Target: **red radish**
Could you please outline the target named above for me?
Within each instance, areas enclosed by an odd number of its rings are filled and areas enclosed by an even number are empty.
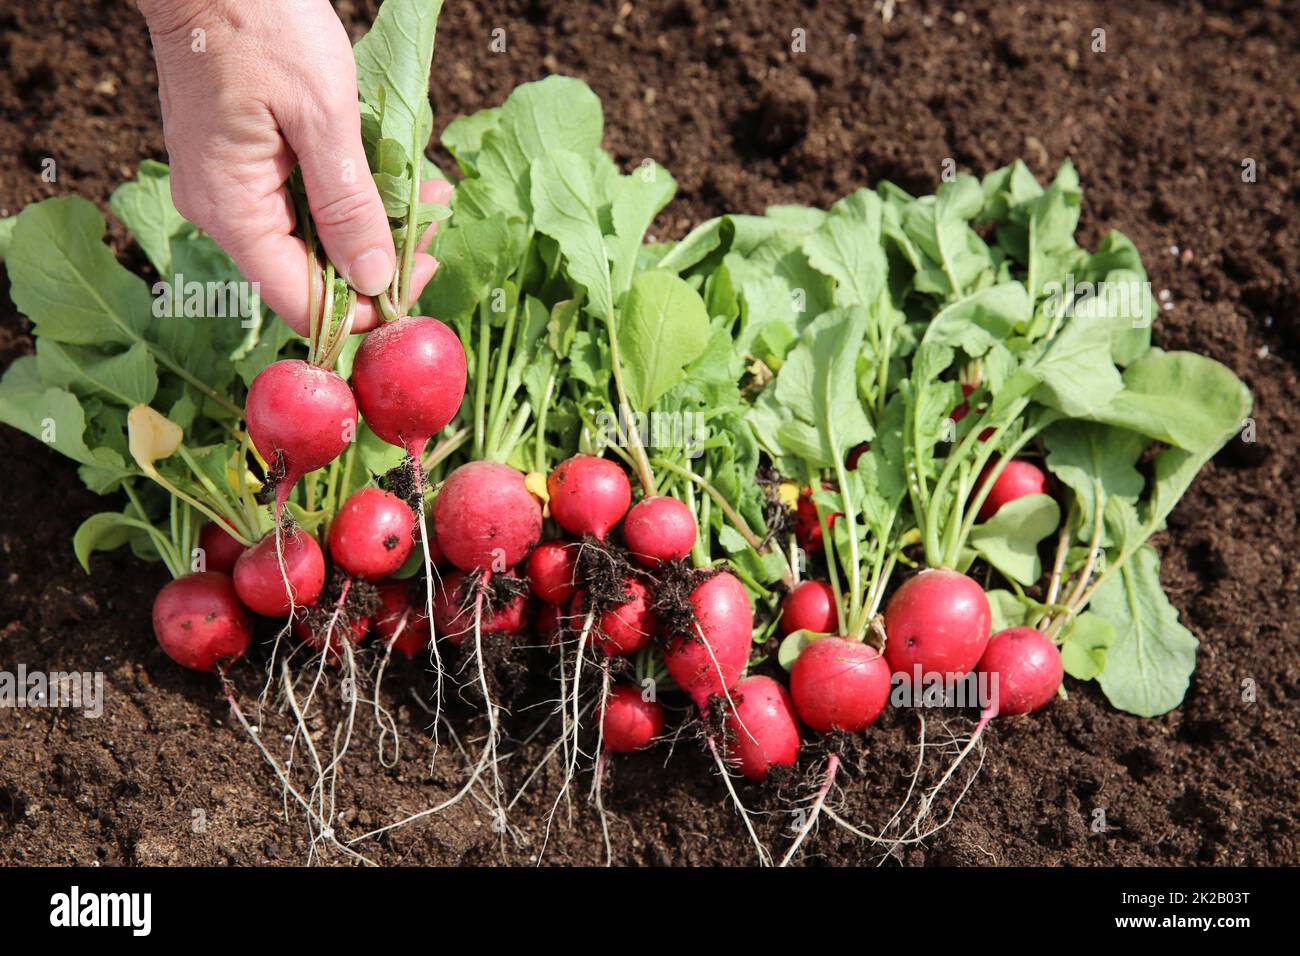
[[[691,592],[690,601],[695,614],[697,627],[688,633],[671,636],[664,653],[664,660],[673,679],[692,699],[698,708],[705,709],[711,696],[723,694],[736,685],[748,662],[753,636],[753,612],[748,594],[739,580],[727,571],[709,577]]]
[[[200,533],[199,546],[204,551],[205,570],[218,572],[230,575],[238,559],[246,549],[241,543],[234,538],[223,528],[214,522],[206,522]]]
[[[884,624],[887,636],[885,654],[892,670],[913,679],[917,666],[923,675],[934,674],[961,676],[976,666],[988,643],[991,624],[991,610],[984,592],[974,580],[953,570],[927,569],[907,580],[892,596],[884,611]]]
[[[799,629],[823,634],[836,632],[838,625],[838,616],[833,589],[823,581],[807,580],[799,584],[787,595],[782,604],[780,627],[782,634],[789,634]]]
[[[153,628],[159,644],[169,657],[186,668],[211,672],[221,663],[237,660],[245,653],[251,640],[249,613],[241,603],[230,578],[225,574],[212,570],[183,576],[166,584],[155,598],[152,611]]]
[[[459,338],[447,325],[431,317],[409,316],[381,326],[368,334],[353,359],[352,380],[357,403],[367,424],[384,441],[402,448],[418,461],[430,437],[442,430],[457,414],[464,395],[467,375],[465,354]]]
[[[926,797],[914,827],[934,803],[934,798],[973,749],[990,721],[996,717],[1020,715],[1040,709],[1055,697],[1063,677],[1063,668],[1058,649],[1052,641],[1034,628],[1017,627],[1001,631],[990,639],[987,648],[978,663],[978,671],[989,676],[988,699],[973,734]]]
[[[403,565],[412,548],[415,517],[408,505],[394,494],[375,487],[365,487],[353,493],[339,510],[330,526],[328,541],[330,553],[335,563],[351,576],[377,580],[395,572]]]
[[[862,456],[870,451],[871,446],[871,442],[864,442],[855,446],[851,449],[846,457],[846,465],[849,470],[856,470]]]
[[[474,630],[474,601],[466,586],[466,572],[454,571],[444,576],[435,589],[433,610],[436,633],[448,638],[453,645],[460,645]],[[510,602],[490,613],[485,610],[482,625],[482,634],[518,634],[526,626],[527,598],[521,593],[512,598]],[[419,623],[427,629],[427,621],[421,614]],[[513,578],[514,572],[507,572]]]
[[[809,554],[819,553],[824,549],[823,534],[811,488],[806,488],[801,491],[796,510],[795,529],[796,538],[801,548]],[[826,517],[827,528],[833,528],[835,522],[841,515],[837,512]],[[834,487],[824,481],[823,487],[828,489]]]
[[[533,594],[549,605],[562,605],[569,601],[575,592],[577,584],[576,577],[577,547],[564,542],[548,541],[537,545],[528,557],[527,574]]]
[[[980,673],[990,675],[990,709],[994,716],[1013,716],[1033,712],[1045,706],[1055,698],[1064,675],[1060,652],[1054,643],[1038,630],[1028,627],[1015,627],[998,632],[990,640],[976,668]]]
[[[422,619],[411,603],[410,583],[406,581],[386,580],[378,583],[380,607],[374,616],[372,625],[380,640],[405,656],[408,660],[412,659],[429,644],[430,635],[426,619]]]
[[[538,636],[546,639],[547,644],[553,645],[559,640],[564,623],[564,612],[559,606],[543,602],[539,602],[534,628]]]
[[[351,644],[355,647],[369,634],[371,623],[368,617],[355,618],[350,622],[341,612],[331,627],[328,616],[314,628],[302,614],[296,615],[292,623],[293,632],[302,642],[307,644],[317,651],[322,650],[326,643],[325,634],[329,634],[329,654],[331,658],[341,657],[343,652],[342,637],[346,633]]]
[[[662,706],[655,700],[645,700],[639,687],[629,684],[617,684],[611,688],[603,709],[601,732],[604,749],[611,752],[628,753],[646,748],[664,732],[665,716]]]
[[[547,479],[550,514],[563,529],[574,535],[591,535],[603,541],[608,533],[627,513],[631,500],[631,486],[623,469],[612,461],[588,455],[576,455],[557,466]]]
[[[1029,461],[1013,459],[1008,462],[992,484],[976,517],[979,522],[986,522],[1004,505],[1019,498],[1032,494],[1048,494],[1047,478],[1043,471]],[[995,464],[991,462],[984,470],[976,487],[982,489]]]
[[[351,389],[335,372],[295,359],[273,362],[255,377],[248,390],[245,415],[249,435],[258,452],[278,478],[275,494],[277,514],[300,477],[328,464],[340,455],[354,437],[357,421],[357,407]]]
[[[825,732],[833,729],[859,733],[877,719],[889,700],[892,672],[882,653],[862,642],[839,637],[825,637],[808,644],[796,660],[790,674],[790,689],[798,715],[813,730]]]
[[[446,559],[462,570],[502,571],[521,562],[541,537],[542,511],[539,502],[526,487],[523,474],[504,464],[486,461],[473,461],[459,467],[446,479],[434,503],[434,519],[440,546]]]
[[[630,577],[623,581],[625,592],[632,596],[627,602],[607,610],[595,621],[590,633],[591,644],[600,646],[610,657],[630,655],[648,644],[658,627],[657,619],[651,608],[653,597],[651,589],[638,579]],[[574,598],[571,619],[585,618],[584,607],[586,592],[579,592]]]
[[[746,678],[735,685],[733,695],[736,707],[727,717],[728,734],[727,749],[728,757],[738,763],[741,774],[752,781],[762,781],[773,766],[790,766],[796,762],[800,746],[800,733],[790,696],[783,686],[764,674]]]
[[[270,617],[282,617],[288,614],[292,606],[308,606],[316,601],[324,585],[325,575],[324,556],[314,536],[299,530],[282,538],[284,568],[282,573],[276,543],[276,532],[271,532],[239,558],[234,570],[234,586],[244,604],[255,613]]]
[[[684,559],[694,547],[697,534],[695,519],[690,509],[677,499],[665,496],[645,497],[627,512],[623,525],[625,543],[634,559],[645,568],[653,568],[665,561]]]

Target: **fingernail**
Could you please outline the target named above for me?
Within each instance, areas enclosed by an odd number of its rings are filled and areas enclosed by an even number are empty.
[[[385,290],[390,284],[393,277],[394,267],[393,260],[386,250],[380,247],[372,247],[353,259],[348,270],[348,281],[359,293],[372,296],[377,295]]]

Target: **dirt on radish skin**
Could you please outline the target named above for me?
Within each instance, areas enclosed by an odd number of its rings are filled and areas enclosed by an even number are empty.
[[[610,608],[597,616],[590,633],[590,643],[601,648],[609,657],[626,656],[634,653],[648,644],[657,630],[658,622],[652,609],[653,595],[650,588],[642,581],[630,576],[622,583],[628,600]],[[569,617],[570,628],[577,628],[585,617],[586,592],[579,592],[574,598]]]
[[[565,605],[573,596],[577,587],[577,558],[578,544],[556,541],[546,541],[536,546],[528,557],[527,576],[533,593],[541,600],[552,605]]]
[[[378,580],[398,570],[406,560],[413,546],[415,516],[405,502],[395,495],[375,487],[365,487],[353,493],[342,506],[330,525],[328,539],[330,554],[336,564],[351,576]]]
[[[249,436],[274,478],[277,513],[301,476],[327,465],[341,454],[355,435],[357,423],[357,406],[351,389],[337,373],[294,359],[285,359],[273,363],[261,371],[250,384],[245,406],[245,416]]]
[[[631,502],[631,487],[627,475],[620,466],[609,460],[588,455],[576,455],[557,466],[547,478],[550,514],[563,529],[577,536],[591,535],[602,541],[626,514]]]
[[[801,741],[798,723],[790,696],[784,687],[766,675],[755,675],[736,683],[731,694],[736,708],[726,717],[728,759],[736,763],[741,774],[751,781],[762,781],[773,766],[792,766],[797,760]]]
[[[640,687],[630,684],[621,683],[613,686],[605,702],[601,728],[604,750],[619,753],[629,753],[646,748],[662,735],[665,727],[665,717],[662,705],[656,700],[646,700]]]
[[[832,633],[838,629],[838,616],[833,589],[823,581],[808,580],[800,583],[783,599],[780,626],[781,633],[787,635],[799,629],[823,634]]]
[[[468,584],[479,579],[463,571],[451,571],[435,586],[433,607],[435,631],[440,637],[445,637],[454,645],[459,645],[474,634],[474,596]],[[485,598],[480,629],[483,634],[515,635],[522,632],[527,622],[527,596],[520,590],[502,604],[492,607]],[[420,620],[427,631],[427,621],[421,613]],[[515,576],[514,571],[496,577]]]
[[[352,370],[352,383],[358,405],[367,424],[381,439],[419,458],[428,440],[444,428],[456,415],[463,400],[467,377],[466,358],[459,338],[447,325],[430,317],[410,316],[383,325],[368,334],[356,353]]]
[[[977,666],[979,673],[990,675],[990,711],[998,716],[1015,716],[1039,710],[1055,699],[1064,675],[1060,652],[1056,645],[1040,631],[1029,627],[1016,627],[1001,631],[991,637],[987,647]]]
[[[241,543],[234,538],[223,528],[214,522],[208,521],[203,527],[200,533],[199,547],[204,551],[205,570],[218,572],[229,575],[233,573],[235,564],[246,549]]]
[[[696,542],[697,530],[693,514],[685,504],[672,497],[653,496],[642,499],[628,511],[623,522],[624,540],[633,559],[644,567],[653,568],[666,561],[681,560],[689,555]]]
[[[695,626],[687,633],[670,636],[664,651],[664,661],[675,682],[702,710],[712,695],[723,695],[733,687],[747,665],[753,638],[753,612],[748,594],[739,580],[728,572],[721,572],[708,578],[690,593],[689,602],[695,618]]]
[[[189,669],[212,672],[219,663],[236,661],[246,652],[251,639],[249,612],[241,602],[229,577],[221,572],[209,570],[183,576],[168,583],[159,592],[153,604],[152,619],[155,636],[165,653],[174,661]]]
[[[914,679],[917,666],[923,676],[932,674],[960,676],[974,669],[988,644],[991,624],[991,610],[983,589],[970,577],[948,569],[927,569],[908,579],[891,597],[884,610],[884,624],[886,632],[885,656],[893,672]]]
[[[434,503],[434,522],[442,551],[447,560],[463,571],[480,570],[485,571],[518,565],[541,538],[542,510],[539,502],[526,487],[523,474],[507,465],[486,461],[473,461],[459,467],[446,479]]]
[[[892,674],[891,668],[879,651],[863,642],[839,637],[823,637],[807,645],[796,660],[790,673],[790,689],[795,708],[801,720],[810,728],[822,733],[836,730],[859,732],[874,723],[888,703]]]
[[[277,547],[275,531],[270,532],[238,559],[233,574],[234,586],[244,604],[255,613],[270,617],[286,617],[293,606],[307,606],[315,602],[323,589],[325,578],[324,556],[314,536],[299,529],[281,533],[284,568],[282,573]]]

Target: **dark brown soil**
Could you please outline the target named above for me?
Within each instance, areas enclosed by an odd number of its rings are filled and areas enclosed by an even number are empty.
[[[1042,176],[1071,155],[1085,184],[1085,237],[1093,244],[1112,226],[1132,236],[1172,305],[1156,330],[1159,345],[1203,351],[1230,365],[1255,391],[1257,444],[1235,442],[1210,465],[1177,510],[1161,543],[1166,588],[1202,647],[1185,705],[1159,720],[1116,714],[1093,687],[1070,684],[1070,698],[1039,716],[993,726],[981,778],[946,831],[901,855],[908,864],[1280,864],[1297,862],[1300,584],[1296,505],[1299,302],[1300,11],[1294,3],[1047,2],[899,3],[489,3],[448,3],[441,28],[434,102],[439,121],[498,102],[517,83],[560,71],[584,77],[605,101],[608,147],[625,166],[651,156],[675,173],[681,190],[656,227],[665,238],[723,210],[756,211],[773,202],[827,203],[859,185],[889,178],[912,190],[932,191],[946,157],[977,174],[1021,156]],[[69,541],[79,519],[100,507],[66,462],[10,430],[0,430],[0,669],[104,670],[108,703],[102,720],[43,710],[0,710],[0,863],[298,863],[307,859],[300,819],[285,821],[274,778],[232,720],[213,680],[171,666],[150,635],[149,604],[165,573],[121,553],[97,557],[91,579],[75,565]],[[0,28],[0,215],[47,195],[77,192],[101,204],[142,156],[164,157],[146,32],[127,0],[58,0],[4,6]],[[674,748],[615,761],[604,790],[617,860],[628,863],[710,864],[752,861],[748,840],[699,744],[686,732]],[[427,717],[413,702],[430,684],[418,668],[392,667],[383,694],[406,738],[399,767],[385,771],[374,758],[373,722],[364,720],[338,800],[349,835],[445,799],[462,778],[450,747],[428,780]],[[556,785],[554,766],[511,811],[519,842],[499,839],[482,807],[468,801],[371,849],[381,863],[529,863],[537,858]],[[877,828],[899,803],[915,753],[915,718],[892,714],[862,739],[846,741],[841,814]],[[546,862],[600,863],[601,838],[583,778],[571,823],[563,808],[550,832]],[[741,789],[769,843],[785,846],[796,788]],[[881,854],[826,823],[807,845],[808,862],[873,863]],[[31,348],[0,279],[0,365]],[[553,728],[505,765],[516,784],[540,757]],[[370,15],[372,4],[341,0],[337,7],[352,26]],[[256,661],[235,674],[245,699],[258,690]],[[517,736],[536,724],[540,708],[508,720]],[[490,30],[506,29],[508,53],[489,52]],[[40,180],[42,158],[58,160],[58,182]],[[1243,160],[1256,160],[1259,181],[1242,183]],[[807,53],[790,52],[794,29],[805,30]],[[1105,29],[1106,53],[1091,52],[1096,28]],[[272,719],[263,734],[274,741],[286,725]],[[458,717],[460,732],[483,729]]]

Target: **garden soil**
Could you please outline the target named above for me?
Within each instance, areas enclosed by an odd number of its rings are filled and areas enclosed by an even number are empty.
[[[586,79],[605,103],[607,147],[625,170],[651,157],[677,177],[679,193],[651,230],[666,239],[721,211],[759,212],[770,203],[827,204],[859,186],[889,179],[914,192],[932,192],[948,160],[977,175],[1021,157],[1043,178],[1070,156],[1084,182],[1083,241],[1092,247],[1113,227],[1136,241],[1163,301],[1156,343],[1206,353],[1229,365],[1256,395],[1248,441],[1235,440],[1203,471],[1158,538],[1164,586],[1201,647],[1184,705],[1156,720],[1115,712],[1095,686],[1066,681],[1070,696],[1039,715],[994,723],[984,741],[982,770],[947,828],[923,843],[887,850],[824,820],[799,857],[808,864],[1281,864],[1297,862],[1300,579],[1294,482],[1300,471],[1300,184],[1300,11],[1294,3],[1013,2],[735,3],[448,3],[442,15],[432,96],[439,128],[458,115],[499,103],[514,85],[558,71]],[[81,519],[106,505],[82,487],[70,463],[9,429],[0,430],[0,669],[103,671],[106,701],[102,719],[37,708],[0,710],[0,864],[294,864],[308,861],[306,826],[231,715],[214,679],[175,667],[154,644],[149,607],[166,574],[122,552],[95,556],[89,578],[72,557],[71,537]],[[147,31],[128,0],[52,0],[0,8],[0,216],[47,196],[77,192],[101,206],[142,157],[165,158]],[[617,863],[699,865],[752,863],[753,849],[692,726],[672,746],[613,761],[603,791]],[[605,853],[585,774],[547,826],[560,778],[552,760],[512,807],[505,832],[475,798],[366,846],[369,856],[385,864],[599,864]],[[445,799],[459,788],[464,768],[448,733],[431,775],[427,667],[390,667],[381,693],[404,736],[396,767],[378,762],[373,722],[362,715],[338,794],[340,836],[350,837]],[[876,833],[903,799],[918,751],[916,715],[890,713],[863,737],[838,742],[846,763],[831,803],[842,818]],[[738,788],[769,845],[783,850],[818,761],[806,758],[802,777]],[[534,677],[506,725],[517,740],[539,725],[554,685]],[[33,348],[0,278],[0,367]],[[558,735],[552,723],[502,765],[512,795]],[[970,732],[970,714],[928,720],[926,777],[935,777],[945,738]],[[260,691],[260,650],[232,675],[247,709]],[[470,747],[484,732],[468,705],[455,706],[451,726]],[[355,37],[373,15],[373,2],[336,4]],[[109,236],[122,261],[141,269],[141,257],[116,225]],[[261,734],[275,745],[290,725],[268,711]],[[57,182],[41,179],[45,158],[56,160]],[[332,712],[313,727],[327,744]],[[495,29],[504,29],[505,52],[491,50]],[[524,651],[544,671],[548,655]]]

